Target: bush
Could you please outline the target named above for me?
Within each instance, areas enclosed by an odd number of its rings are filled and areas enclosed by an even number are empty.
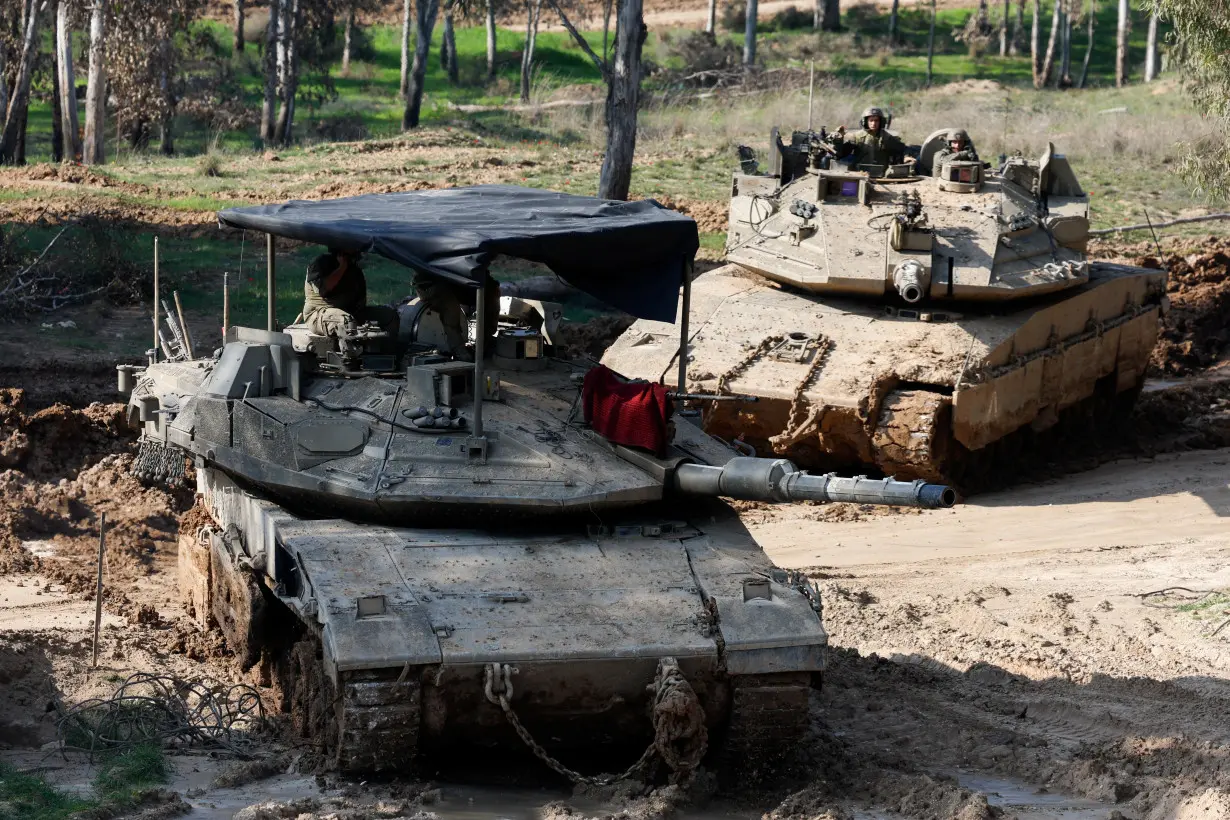
[[[770,26],[773,31],[786,31],[812,28],[814,23],[814,14],[805,12],[792,5],[777,13],[772,19]]]
[[[692,31],[673,39],[666,51],[667,55],[672,61],[678,61],[683,67],[676,77],[668,77],[668,80],[690,77],[702,72],[727,70],[737,68],[741,63],[742,54],[739,46],[733,41],[718,41],[713,34],[701,31]],[[708,85],[702,80],[698,83],[688,83],[693,84]]]
[[[741,0],[732,0],[723,7],[721,18],[721,26],[728,31],[741,32],[745,31],[746,25],[746,3]]]
[[[218,154],[211,151],[202,155],[198,161],[197,166],[197,175],[207,177],[218,177],[222,176],[222,163]]]

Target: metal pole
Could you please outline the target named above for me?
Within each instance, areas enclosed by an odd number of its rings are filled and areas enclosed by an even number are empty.
[[[685,263],[683,273],[683,282],[680,327],[680,342],[678,355],[679,363],[677,389],[682,391],[687,389],[687,377],[689,330],[690,299],[691,277],[691,263]]]
[[[229,272],[224,272],[223,277],[223,297],[222,320],[222,334],[224,344],[227,329],[229,325]]]
[[[814,87],[814,59],[810,61],[809,84],[808,111],[808,124],[807,128],[809,132],[813,129],[813,109]]]
[[[157,362],[157,352],[160,346],[159,331],[160,280],[159,261],[159,250],[158,237],[154,236],[154,257],[153,290],[154,294],[153,317],[154,349],[153,360]]]
[[[275,247],[275,237],[271,234],[266,234],[267,263],[267,330],[271,332],[276,330],[276,301],[275,280],[276,276]]]
[[[474,374],[475,390],[475,401],[473,415],[473,436],[480,439],[483,435],[482,403],[485,392],[484,377],[486,303],[486,293],[489,281],[485,273],[482,282],[477,291]]]
[[[98,665],[101,619],[102,613],[103,579],[103,569],[105,542],[105,533],[106,521],[105,512],[100,515],[100,526],[97,565],[96,600],[96,605],[94,625],[93,654],[92,664],[95,669]]]

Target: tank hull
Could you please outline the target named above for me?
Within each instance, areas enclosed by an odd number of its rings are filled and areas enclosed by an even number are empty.
[[[758,403],[713,402],[705,409],[705,430],[722,438],[742,438],[762,451],[787,456],[812,469],[864,468],[904,477],[959,482],[969,462],[1022,429],[1043,430],[1059,421],[1065,412],[1095,400],[1100,404],[1129,404],[1142,383],[1164,305],[1165,273],[1095,262],[1088,283],[1062,293],[991,309],[974,306],[898,309],[876,301],[808,294],[782,289],[734,264],[701,275],[692,282],[688,379],[689,391],[743,394],[759,397]],[[678,367],[672,325],[638,321],[609,348],[602,362],[625,375],[674,384]]]
[[[705,498],[695,509],[676,508],[681,517],[706,521],[703,530],[689,523],[644,517],[601,528],[521,532],[397,527],[300,518],[237,485],[217,469],[202,467],[196,477],[211,523],[181,539],[180,592],[201,626],[218,625],[245,666],[264,665],[266,678],[281,682],[287,708],[301,732],[320,741],[333,764],[350,771],[410,769],[425,751],[527,750],[497,699],[490,698],[490,670],[511,670],[514,714],[548,754],[559,757],[604,750],[627,765],[652,739],[653,684],[663,658],[677,664],[703,712],[713,758],[736,746],[767,758],[785,753],[805,728],[808,688],[824,667],[825,633],[812,597],[799,589],[800,580],[775,569],[725,505]],[[744,582],[771,578],[768,597],[745,600]]]

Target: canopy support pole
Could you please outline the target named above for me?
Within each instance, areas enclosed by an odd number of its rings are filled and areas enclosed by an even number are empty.
[[[273,234],[266,234],[267,267],[266,274],[267,298],[267,330],[271,332],[276,331],[276,291],[275,287],[276,275],[275,244],[275,238]]]
[[[687,375],[689,336],[690,299],[691,281],[691,267],[690,263],[685,263],[683,273],[682,297],[680,327],[680,341],[678,355],[678,366],[677,391],[687,391]]]
[[[484,435],[482,411],[485,392],[484,375],[486,308],[486,292],[489,285],[489,277],[484,273],[480,287],[476,290],[476,321],[474,359],[474,387],[473,438],[481,439]]]

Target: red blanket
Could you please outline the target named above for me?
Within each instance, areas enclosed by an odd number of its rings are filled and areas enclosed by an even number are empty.
[[[665,453],[667,442],[667,424],[669,417],[666,389],[662,384],[639,382],[626,382],[606,366],[598,366],[588,371],[584,380],[582,395],[584,418],[595,431],[613,443],[646,449],[659,456]]]

